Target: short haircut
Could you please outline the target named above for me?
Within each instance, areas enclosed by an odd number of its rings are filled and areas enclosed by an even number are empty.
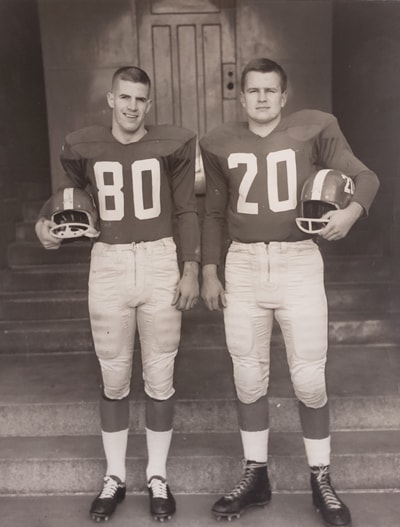
[[[280,78],[281,89],[284,93],[287,88],[287,75],[284,69],[277,63],[269,59],[265,58],[257,58],[250,61],[244,68],[242,72],[241,79],[241,91],[243,92],[245,87],[246,77],[249,72],[254,71],[263,73],[274,72],[278,74]]]
[[[150,93],[151,86],[151,82],[149,77],[145,71],[138,67],[134,66],[124,66],[115,71],[112,78],[112,86],[114,86],[116,80],[123,80],[143,84],[148,86]]]

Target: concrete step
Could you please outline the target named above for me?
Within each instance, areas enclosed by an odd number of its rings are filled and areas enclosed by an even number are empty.
[[[87,297],[87,292],[81,291],[67,291],[69,292],[57,291],[43,293],[37,291],[29,292],[7,293],[0,293],[0,320],[44,320],[64,318],[73,319],[88,318]]]
[[[8,260],[10,268],[18,268],[22,266],[33,265],[50,265],[84,263],[88,263],[90,256],[91,242],[84,239],[80,239],[72,242],[63,241],[62,246],[57,250],[46,250],[40,245],[39,241],[20,243],[22,242],[11,243],[8,247]]]
[[[60,290],[87,291],[88,276],[89,270],[89,262],[85,263],[30,266],[17,269],[6,269],[0,270],[0,291],[6,291],[10,292],[15,291],[47,291]],[[387,272],[382,271],[384,275]]]
[[[0,293],[0,320],[33,320],[41,319],[46,320],[64,318],[88,318],[87,297],[87,291],[57,291],[24,291]],[[327,291],[328,303],[330,311],[346,311],[350,317],[352,311],[359,311],[380,313],[388,313],[392,311],[399,310],[400,306],[399,296],[396,284],[390,283],[361,283],[357,284],[333,284],[328,286]],[[193,315],[197,318],[213,321],[214,317],[210,315],[205,307],[200,304],[197,310],[201,316]],[[188,312],[186,319],[191,320],[193,312]]]
[[[100,436],[61,436],[57,437],[44,437],[0,438],[0,493],[26,495],[34,494],[96,492],[105,470],[103,451]],[[168,466],[169,480],[177,493],[190,493],[223,492],[239,479],[242,473],[242,450],[238,433],[200,433],[182,434],[176,433],[172,442]],[[332,476],[338,489],[388,490],[399,487],[398,470],[400,459],[400,431],[364,431],[360,432],[333,432],[332,437]],[[309,489],[309,478],[301,433],[270,433],[269,453],[269,470],[273,489],[284,491],[305,491]],[[128,445],[127,460],[127,486],[132,491],[141,492],[145,490],[145,470],[147,453],[144,434],[132,434]]]
[[[95,353],[75,353],[33,355],[0,355],[0,437],[34,436],[97,435],[100,430],[98,408],[100,375]],[[330,402],[331,427],[333,431],[400,430],[400,347],[330,347],[328,356],[327,379]],[[204,349],[182,349],[177,357],[175,373],[176,407],[174,427],[180,433],[201,432],[235,432],[237,427],[231,360],[227,351],[210,348]],[[278,432],[300,432],[297,403],[292,388],[285,353],[282,348],[274,348],[271,354],[270,405],[271,429]],[[131,432],[144,432],[144,395],[140,354],[135,350],[130,402]]]
[[[37,242],[37,238],[34,227],[35,227],[35,222],[19,222],[15,224],[15,240],[18,242]]]
[[[89,508],[94,495],[59,496],[24,496],[0,497],[0,506],[2,513],[2,527],[28,526],[33,527],[93,527],[93,522],[89,516]],[[310,493],[274,493],[271,503],[267,507],[253,509],[243,514],[242,518],[234,523],[239,527],[258,527],[262,526],[281,527],[321,527],[321,520],[312,505]],[[398,518],[400,507],[400,493],[390,492],[342,492],[341,497],[351,510],[354,526],[371,527],[395,527],[398,523]],[[173,520],[174,527],[215,527],[217,521],[212,517],[210,509],[220,494],[192,495],[188,494],[176,494],[177,512]],[[133,494],[128,491],[128,495],[113,517],[112,524],[121,527],[131,527],[135,525],[142,527],[154,527],[154,520],[149,514],[149,505],[147,493]]]
[[[7,253],[7,248],[9,244],[15,241],[15,235],[14,224],[9,221],[2,221],[0,217],[0,270],[8,266]]]
[[[7,197],[2,199],[0,210],[0,223],[8,223],[18,221],[22,218],[21,209],[21,203],[19,199],[15,197]]]
[[[35,222],[37,219],[40,211],[49,194],[42,199],[41,196],[36,199],[31,199],[24,201],[22,209],[23,211],[23,217],[24,221],[31,222]]]
[[[72,351],[89,351],[93,349],[89,321],[86,317],[82,319],[58,319],[45,321],[41,320],[0,321],[0,353],[55,353]],[[353,312],[350,318],[347,313],[332,313],[329,322],[329,338],[332,345],[342,344],[346,345],[355,344],[367,346],[384,345],[397,345],[400,340],[400,326],[398,322],[398,313],[389,313],[381,314]],[[222,349],[226,348],[223,326],[220,313],[212,313],[215,321],[211,322],[204,319],[192,324],[186,322],[186,313],[183,325],[181,344],[181,348],[194,349],[211,347]],[[273,331],[272,342],[274,346],[282,346],[282,339],[278,327]],[[196,331],[192,332],[193,327]]]
[[[90,327],[88,319],[62,319],[53,321],[28,321],[0,322],[0,353],[35,353],[52,352],[57,353],[62,352],[87,351],[93,349]]]

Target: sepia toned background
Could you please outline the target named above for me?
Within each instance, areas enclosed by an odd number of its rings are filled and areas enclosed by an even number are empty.
[[[400,0],[0,0],[0,495],[13,496],[84,494],[78,514],[87,515],[88,494],[93,495],[103,474],[104,455],[101,449],[97,408],[99,380],[87,313],[87,279],[90,244],[80,241],[64,245],[59,251],[44,251],[35,236],[34,223],[42,203],[56,187],[60,175],[59,152],[65,135],[78,127],[111,121],[105,98],[114,69],[130,63],[144,68],[152,78],[154,106],[148,119],[154,123],[174,123],[194,130],[200,136],[224,121],[244,118],[238,103],[240,71],[251,58],[265,56],[282,63],[289,76],[289,100],[284,113],[310,107],[334,113],[355,154],[379,176],[381,186],[368,218],[358,222],[343,241],[322,244],[330,315],[329,328],[330,347],[327,373],[331,407],[334,452],[333,474],[338,490],[350,492],[349,502],[364,519],[363,527],[392,527],[395,523],[372,520],[376,496],[383,500],[395,497],[400,512],[400,324],[399,279],[400,251]],[[182,343],[177,362],[176,382],[177,394],[176,437],[173,441],[169,473],[177,494],[219,492],[229,486],[241,471],[230,362],[226,350],[221,313],[208,313],[200,301],[196,309],[184,315]],[[285,494],[309,492],[296,406],[279,331],[273,335],[271,394],[271,472],[274,490]],[[129,490],[144,493],[145,446],[143,439],[144,409],[140,365],[133,370],[131,430],[133,442],[128,453]],[[315,521],[300,499],[300,512],[286,525],[314,526]],[[43,508],[35,506],[30,527],[57,527],[57,523],[43,521]],[[200,218],[204,200],[204,178],[198,158],[197,189]],[[290,509],[281,501],[282,508],[275,509],[278,518]],[[9,527],[19,524],[12,506]],[[87,525],[79,519],[69,525]]]

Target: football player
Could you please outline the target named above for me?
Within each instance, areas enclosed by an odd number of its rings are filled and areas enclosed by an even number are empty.
[[[284,339],[292,383],[299,402],[299,410],[306,455],[309,467],[313,501],[327,526],[350,526],[352,514],[336,493],[330,481],[330,439],[328,405],[325,378],[325,366],[327,354],[327,305],[323,279],[323,262],[313,234],[305,233],[297,227],[296,220],[302,188],[307,179],[321,168],[336,169],[353,180],[355,187],[351,200],[345,208],[333,208],[324,215],[325,225],[318,235],[327,240],[339,240],[345,236],[356,220],[367,213],[379,186],[377,176],[354,156],[333,115],[319,111],[305,110],[283,117],[281,112],[287,101],[287,76],[281,66],[265,57],[249,62],[242,72],[240,100],[247,117],[247,122],[225,124],[207,134],[200,142],[206,180],[206,210],[203,228],[202,260],[203,268],[202,296],[209,310],[223,309],[227,345],[233,362],[235,387],[238,399],[238,420],[245,461],[244,478],[229,492],[215,503],[212,510],[217,519],[238,517],[246,507],[267,505],[271,498],[271,490],[267,471],[269,426],[268,395],[270,341],[274,317],[279,323]],[[226,219],[230,243],[225,264],[225,290],[217,272],[221,259],[223,224]]]
[[[126,456],[129,422],[129,404],[134,336],[137,328],[140,339],[146,400],[145,418],[148,459],[146,475],[150,498],[150,510],[155,519],[163,521],[170,518],[175,511],[175,502],[166,478],[166,464],[172,435],[174,390],[173,383],[174,361],[179,346],[182,312],[193,307],[199,296],[198,269],[200,254],[200,239],[194,187],[195,171],[196,136],[191,131],[170,125],[146,126],[145,120],[152,103],[150,96],[150,80],[146,72],[137,67],[122,67],[113,74],[111,90],[107,95],[108,104],[112,110],[112,127],[91,126],[69,134],[62,149],[61,162],[66,174],[62,187],[86,189],[93,197],[98,215],[99,232],[91,251],[88,300],[92,336],[102,375],[102,390],[100,408],[102,439],[107,465],[102,489],[91,505],[90,514],[94,521],[108,520],[125,496],[126,488]],[[55,223],[52,219],[52,198],[44,204],[35,228],[39,239],[46,249],[58,249],[62,240],[53,234]],[[183,268],[180,276],[176,247],[173,237],[173,220],[176,215]]]

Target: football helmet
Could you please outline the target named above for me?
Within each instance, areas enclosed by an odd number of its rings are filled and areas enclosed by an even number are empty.
[[[329,220],[321,218],[324,214],[332,210],[344,209],[349,203],[354,193],[354,183],[352,179],[337,170],[331,169],[323,169],[307,179],[303,186],[300,201],[300,217],[296,217],[296,222],[299,229],[304,232],[310,234],[318,234],[327,224]]]
[[[78,238],[84,236],[91,238],[96,238],[99,234],[97,227],[98,215],[91,195],[85,191],[77,188],[68,188],[58,191],[51,197],[51,219],[56,225],[51,227],[50,231],[53,236],[62,239]]]

